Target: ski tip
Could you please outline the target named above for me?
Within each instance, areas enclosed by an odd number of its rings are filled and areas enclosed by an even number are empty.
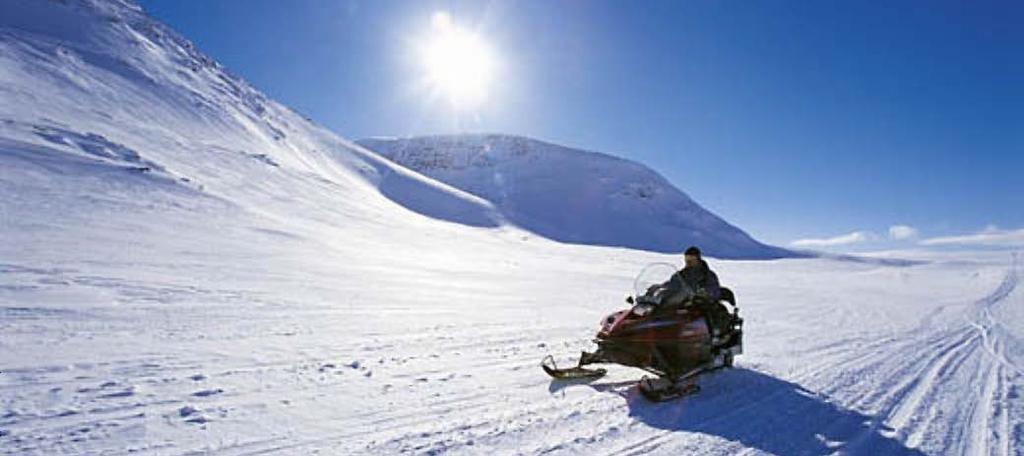
[[[561,380],[572,379],[594,379],[602,377],[607,373],[607,370],[602,368],[592,369],[584,368],[579,366],[570,368],[560,369],[553,363],[542,362],[541,367],[550,377]]]

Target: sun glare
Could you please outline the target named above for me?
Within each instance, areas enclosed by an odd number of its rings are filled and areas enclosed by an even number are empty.
[[[422,57],[427,80],[432,89],[449,100],[451,104],[458,108],[475,108],[486,100],[492,79],[494,62],[489,47],[477,34],[457,26],[447,12],[437,12],[432,16],[430,35],[425,41],[422,50]]]

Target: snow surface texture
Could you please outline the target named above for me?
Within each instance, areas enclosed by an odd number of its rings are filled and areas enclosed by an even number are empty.
[[[362,145],[400,164],[489,201],[499,209],[506,220],[530,231],[558,241],[634,248],[667,253],[680,252],[690,245],[699,245],[707,254],[722,258],[778,258],[797,255],[787,250],[762,244],[699,205],[654,171],[640,164],[608,155],[564,147],[527,138],[502,135],[453,135],[398,139],[374,138],[357,141]]]
[[[635,393],[636,369],[612,368],[609,376],[589,384],[552,383],[538,368],[540,357],[551,352],[564,362],[588,344],[600,318],[617,308],[643,264],[679,258],[636,250],[557,243],[505,223],[502,212],[488,201],[409,171],[311,124],[242,83],[132,5],[113,2],[7,0],[0,7],[0,454],[438,454],[758,454],[1020,454],[1024,445],[1022,267],[992,253],[924,263],[854,262],[834,259],[711,262],[737,295],[747,321],[746,350],[736,368],[705,377],[699,395],[664,404],[649,404]]]

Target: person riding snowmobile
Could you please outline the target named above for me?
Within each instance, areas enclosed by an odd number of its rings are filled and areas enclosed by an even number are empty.
[[[601,320],[595,339],[598,348],[594,352],[582,351],[576,366],[559,369],[552,354],[540,361],[542,369],[555,380],[593,379],[605,376],[607,369],[585,367],[596,364],[614,364],[642,369],[658,377],[644,376],[637,384],[640,393],[649,400],[659,402],[684,396],[700,390],[695,380],[702,374],[734,365],[734,357],[743,353],[743,324],[733,291],[719,285],[717,276],[702,259],[699,248],[691,247],[685,253],[686,266],[681,269],[666,263],[653,263],[644,267],[634,281],[635,294],[625,298],[630,308],[614,312]],[[657,283],[666,275],[670,276],[666,282]]]
[[[720,296],[720,284],[717,276],[710,268],[707,262],[702,259],[701,251],[695,246],[691,246],[684,253],[685,266],[678,274],[687,285],[700,297],[717,302]]]
[[[682,305],[691,305],[702,309],[709,320],[709,325],[713,332],[718,332],[725,324],[728,317],[726,309],[719,303],[720,293],[720,284],[717,276],[702,257],[700,249],[693,245],[684,252],[685,267],[674,274],[663,284],[651,286],[647,294],[661,305],[677,306]]]

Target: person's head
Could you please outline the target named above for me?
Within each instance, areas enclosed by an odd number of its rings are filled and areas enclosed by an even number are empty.
[[[701,253],[700,249],[695,246],[690,246],[684,253],[684,257],[685,263],[687,267],[694,267],[698,266],[701,262]]]

